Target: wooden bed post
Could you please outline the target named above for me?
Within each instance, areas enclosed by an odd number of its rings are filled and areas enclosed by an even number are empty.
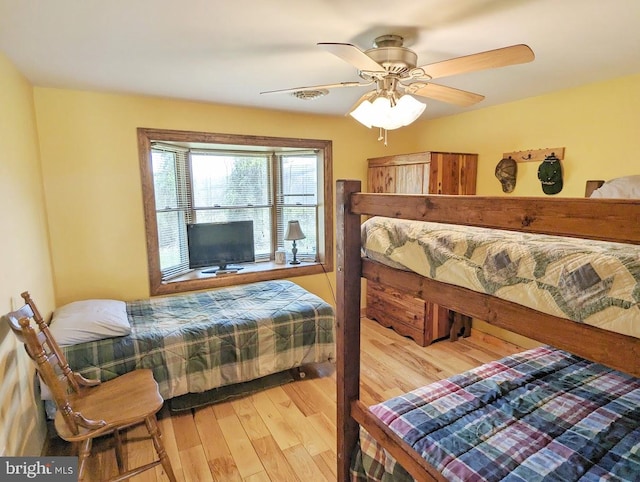
[[[360,229],[361,221],[360,216],[350,213],[350,194],[361,191],[361,181],[337,180],[337,238],[337,259],[336,344],[337,404],[337,481],[347,481],[349,477],[350,458],[357,441],[359,428],[357,423],[351,416],[351,403],[359,398],[360,370],[360,316],[361,284]],[[346,353],[349,359],[347,364]]]

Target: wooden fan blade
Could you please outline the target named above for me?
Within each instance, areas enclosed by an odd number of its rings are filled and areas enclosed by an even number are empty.
[[[360,71],[383,72],[385,71],[384,67],[379,64],[371,58],[364,52],[354,45],[345,43],[318,43],[317,45],[340,58],[350,64],[354,66]]]
[[[327,84],[321,85],[300,87],[284,89],[260,92],[260,94],[288,93],[300,91],[305,91],[327,89],[342,87],[357,87],[370,85],[373,82],[360,83],[362,82],[341,82],[339,83]]]
[[[410,88],[406,91],[412,94],[430,98],[441,101],[465,107],[470,106],[484,99],[483,95],[473,93],[450,87],[429,83],[414,90]]]
[[[521,44],[511,46],[447,60],[426,65],[421,67],[430,78],[439,78],[487,69],[496,68],[528,62],[534,60],[535,56],[533,52],[527,45]]]

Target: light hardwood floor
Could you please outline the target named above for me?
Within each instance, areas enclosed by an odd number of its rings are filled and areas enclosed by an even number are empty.
[[[159,423],[167,450],[178,480],[189,482],[221,481],[272,482],[297,481],[336,481],[336,404],[335,374],[329,365],[313,376],[239,399],[184,412],[171,413],[165,406],[159,414]],[[456,342],[440,341],[424,348],[365,318],[362,333],[362,368],[361,399],[368,404],[373,404],[420,386],[522,350],[522,348],[475,331],[471,335]],[[97,440],[88,472],[94,481],[117,472],[113,451],[106,441]],[[127,432],[127,456],[131,464],[146,463],[154,458],[151,441],[140,439],[146,431],[143,426]],[[51,435],[48,455],[71,455],[69,444]],[[167,480],[160,466],[130,480],[135,482]]]

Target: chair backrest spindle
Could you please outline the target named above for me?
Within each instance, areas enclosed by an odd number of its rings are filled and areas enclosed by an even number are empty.
[[[35,363],[37,372],[50,389],[57,407],[63,415],[65,422],[72,433],[76,434],[80,431],[73,415],[73,411],[70,405],[66,387],[58,377],[43,344],[40,341],[38,335],[33,328],[30,323],[33,313],[30,306],[26,305],[21,309],[1,317],[8,322],[12,330],[19,340],[23,342],[28,355]]]
[[[88,380],[71,370],[63,353],[51,333],[47,324],[41,316],[28,292],[23,292],[22,296],[26,304],[19,309],[2,316],[2,320],[7,322],[16,336],[24,345],[28,355],[34,361],[38,373],[43,382],[48,386],[58,409],[61,413],[70,431],[74,434],[78,434],[81,427],[93,429],[102,426],[102,422],[89,420],[83,417],[81,413],[74,411],[69,396],[70,392],[80,393],[83,387],[99,385],[99,380]],[[41,330],[37,332],[31,324],[32,318]]]
[[[40,332],[39,336],[43,336],[47,346],[50,351],[52,357],[55,357],[56,363],[59,367],[63,376],[73,391],[77,393],[81,390],[77,379],[68,364],[66,359],[59,346],[51,334],[48,325],[40,314],[29,293],[25,291],[21,295],[27,306],[29,306],[32,312],[32,316],[31,316],[38,326]]]

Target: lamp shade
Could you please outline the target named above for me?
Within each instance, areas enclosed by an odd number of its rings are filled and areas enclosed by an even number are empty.
[[[288,222],[288,224],[284,240],[298,240],[306,238],[302,231],[298,220],[293,220]]]
[[[413,97],[405,94],[395,103],[388,97],[381,95],[375,96],[372,103],[368,98],[357,105],[357,107],[349,114],[356,120],[369,128],[373,127],[379,127],[386,130],[391,130],[411,124],[422,114],[427,106]]]

